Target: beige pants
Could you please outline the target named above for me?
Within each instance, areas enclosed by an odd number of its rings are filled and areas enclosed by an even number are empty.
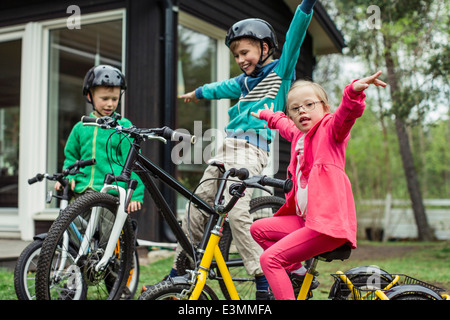
[[[253,189],[247,189],[244,197],[238,200],[235,206],[228,214],[228,218],[234,241],[239,252],[243,260],[246,270],[249,275],[259,275],[263,273],[260,266],[259,259],[262,252],[261,248],[253,239],[250,233],[250,226],[253,221],[249,212]],[[224,163],[227,170],[234,167],[238,169],[243,168],[248,169],[250,176],[259,175],[267,164],[268,154],[266,151],[262,150],[242,139],[238,139],[226,138],[222,147],[214,158]],[[200,242],[204,232],[205,225],[208,219],[209,215],[192,206],[188,209],[189,203],[186,209],[186,213],[182,221],[182,229],[187,235],[191,237],[191,241],[196,244]],[[195,193],[212,207],[218,186],[218,180],[205,180],[213,178],[219,178],[223,175],[216,166],[208,166],[204,173],[201,181],[206,181],[200,185]],[[225,203],[228,203],[231,197],[228,191],[229,187],[232,183],[228,183],[225,193]],[[175,260],[182,248],[179,245],[177,248]],[[190,232],[188,232],[188,225],[189,224]]]

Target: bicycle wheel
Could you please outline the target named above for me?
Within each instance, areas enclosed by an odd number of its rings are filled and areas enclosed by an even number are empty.
[[[14,272],[14,282],[15,290],[18,300],[35,300],[35,275],[39,256],[43,241],[44,240],[39,239],[32,242],[24,249],[17,260]]]
[[[40,300],[67,299],[81,299],[85,298],[95,300],[120,299],[125,285],[129,275],[134,246],[134,234],[129,216],[124,224],[113,255],[109,260],[105,268],[97,271],[95,267],[102,258],[108,242],[116,216],[118,207],[118,199],[111,195],[103,193],[87,193],[77,199],[64,210],[60,214],[51,227],[41,249],[36,276],[36,297]],[[92,235],[83,253],[80,248],[82,241],[91,231]],[[83,295],[83,288],[86,288],[87,295]]]
[[[139,281],[140,272],[140,268],[137,249],[135,247],[133,255],[131,268],[122,293],[120,300],[132,300],[136,293]],[[115,278],[114,276],[105,278],[105,283],[108,289],[112,288],[114,284]]]
[[[141,294],[138,300],[188,300],[189,295],[184,293],[191,289],[191,286],[187,284],[176,284],[169,280],[164,280],[151,286]],[[214,293],[206,284],[198,300],[218,300],[217,296]]]
[[[246,271],[236,247],[233,242],[232,232],[228,223],[225,223],[223,230],[223,236],[219,243],[219,247],[224,257],[225,261],[229,262],[236,261],[236,265],[230,266],[228,268],[239,295],[242,300],[251,300],[255,299],[256,289],[254,282],[254,276],[248,275]],[[264,196],[252,199],[250,203],[250,213],[254,221],[259,219],[273,216],[273,214],[277,212],[285,202],[285,199],[274,196]],[[230,300],[231,298],[222,279],[219,278],[219,282],[222,293],[226,299]],[[216,272],[220,278],[220,273],[217,268]]]

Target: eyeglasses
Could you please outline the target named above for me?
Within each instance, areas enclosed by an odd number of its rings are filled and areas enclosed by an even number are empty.
[[[294,115],[296,115],[300,114],[300,109],[302,108],[306,111],[311,111],[315,109],[315,105],[318,103],[323,103],[323,101],[314,101],[316,102],[311,102],[301,105],[288,109],[290,110],[288,111]]]

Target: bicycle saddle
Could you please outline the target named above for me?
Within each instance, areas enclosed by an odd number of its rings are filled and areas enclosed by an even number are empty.
[[[333,260],[345,260],[349,258],[351,254],[351,250],[352,250],[349,244],[345,242],[345,244],[331,251],[320,254],[319,255],[314,258],[316,258],[323,261],[330,262]]]

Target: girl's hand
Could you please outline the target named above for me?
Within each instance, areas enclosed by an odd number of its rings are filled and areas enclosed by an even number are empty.
[[[378,79],[382,72],[380,71],[379,71],[373,75],[359,80],[354,82],[353,84],[353,88],[354,90],[359,92],[364,90],[368,88],[370,84],[372,84],[376,86],[386,87],[387,85],[386,83]]]
[[[274,103],[272,101],[271,105],[270,110],[267,104],[264,104],[265,109],[260,109],[255,113],[256,112],[251,112],[251,115],[261,120],[260,115],[263,110],[269,110],[273,112],[274,107]]]
[[[128,213],[131,213],[137,211],[141,209],[141,203],[138,201],[130,201],[130,202],[127,209],[128,209]]]
[[[186,103],[187,103],[192,101],[197,102],[199,101],[195,95],[195,91],[191,91],[193,92],[186,93],[178,97],[185,100],[183,101]]]

